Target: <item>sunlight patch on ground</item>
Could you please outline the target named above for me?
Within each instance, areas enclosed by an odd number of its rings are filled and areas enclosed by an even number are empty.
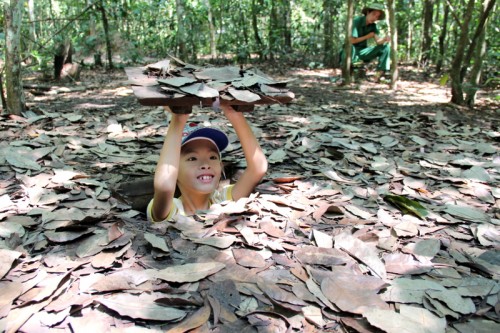
[[[422,84],[412,81],[398,81],[398,87],[403,90],[401,94],[395,94],[395,102],[399,105],[413,105],[417,102],[423,104],[434,104],[447,103],[450,101],[449,90],[447,87],[443,87],[438,85],[426,84]]]
[[[82,103],[74,106],[75,109],[103,109],[116,107],[116,104],[104,104],[86,103]]]
[[[299,70],[292,71],[292,75],[302,76],[310,76],[315,77],[326,78],[331,77],[337,75],[336,73],[336,69],[327,69],[317,70],[297,69]]]

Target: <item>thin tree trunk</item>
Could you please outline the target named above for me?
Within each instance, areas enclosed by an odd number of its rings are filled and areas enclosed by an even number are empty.
[[[268,45],[269,51],[269,58],[270,60],[274,60],[274,53],[276,52],[278,41],[277,35],[279,34],[279,30],[278,19],[277,10],[278,12],[276,1],[272,1],[271,4],[271,9],[269,23],[269,35],[268,39],[269,43]]]
[[[352,79],[351,76],[351,67],[352,45],[350,40],[352,36],[352,30],[354,11],[354,0],[348,0],[347,5],[347,15],[345,27],[345,36],[344,48],[345,60],[342,65],[342,74],[345,84],[347,85],[351,84]]]
[[[257,17],[258,10],[257,9],[256,0],[252,0],[252,27],[255,41],[258,49],[257,51],[260,60],[263,60],[263,53],[262,46],[263,44],[259,34],[258,24]]]
[[[177,28],[177,45],[178,55],[180,59],[187,59],[187,37],[185,24],[184,20],[185,14],[184,0],[176,0],[176,6]]]
[[[209,31],[210,51],[212,59],[216,59],[217,55],[216,42],[216,29],[214,24],[214,20],[210,0],[204,0],[204,3],[207,9],[207,12]]]
[[[454,58],[452,62],[450,74],[451,84],[451,102],[455,104],[462,105],[464,104],[464,100],[462,83],[461,76],[461,70],[463,62],[465,48],[469,38],[469,27],[474,7],[475,0],[469,0],[466,11],[465,9],[463,22],[460,24],[461,34],[458,41],[456,50]]]
[[[445,47],[445,43],[447,32],[448,23],[449,11],[449,6],[445,5],[444,8],[444,15],[442,25],[442,29],[439,38],[439,52],[437,61],[436,66],[436,72],[441,74],[443,62],[445,55],[446,48]]]
[[[410,20],[408,23],[408,31],[406,41],[406,59],[407,61],[411,59],[412,57],[411,51],[413,48],[412,49],[413,37],[413,22]],[[409,12],[413,11],[413,2],[409,2],[408,5],[408,10]]]
[[[20,57],[20,37],[24,0],[3,0],[4,12],[5,51],[5,56],[6,60],[5,65],[6,77],[7,113],[17,115],[21,115],[26,109],[24,93],[22,87],[22,83]]]
[[[470,107],[473,107],[475,103],[477,91],[478,91],[480,86],[482,73],[483,63],[484,58],[486,54],[487,47],[486,38],[486,33],[488,25],[488,18],[486,18],[483,27],[479,36],[478,35],[477,47],[475,51],[474,64],[472,68],[469,82],[471,87],[466,93],[465,103]],[[487,0],[483,2],[483,14],[489,12],[494,7],[489,7],[491,3],[496,1],[494,0]]]
[[[283,29],[284,45],[285,49],[287,52],[291,52],[292,48],[292,41],[291,20],[291,9],[290,0],[283,0]]]
[[[323,56],[324,62],[326,67],[334,67],[337,65],[335,60],[336,58],[335,54],[339,52],[335,52],[333,43],[334,33],[334,29],[333,18],[336,17],[336,8],[334,4],[335,0],[323,0],[323,11],[325,15],[323,15],[324,19],[323,26],[324,29],[323,34],[324,45],[323,52]]]
[[[37,42],[36,25],[35,19],[36,20],[34,8],[34,0],[28,0],[28,16],[30,21],[29,30],[29,35],[31,39],[32,42]]]
[[[397,25],[395,11],[395,0],[387,0],[387,5],[389,13],[389,25],[391,40],[391,89],[396,89],[397,85],[398,76],[398,55],[397,51],[398,47],[398,40]]]
[[[0,93],[2,109],[5,110],[7,110],[7,103],[4,91],[3,73],[0,72]]]
[[[462,65],[461,73],[461,77],[462,83],[465,76],[468,67],[469,67],[472,57],[472,56],[476,49],[476,43],[480,40],[479,36],[482,34],[485,29],[485,25],[488,18],[494,7],[496,0],[483,0],[483,8],[479,22],[474,34],[471,40],[471,43],[468,50]]]
[[[108,67],[109,69],[113,69],[114,67],[112,59],[111,41],[109,31],[109,26],[106,11],[105,9],[103,0],[101,0],[99,4],[99,7],[103,24],[104,31],[106,43],[106,47],[108,63]]]
[[[425,66],[430,58],[431,49],[432,41],[432,34],[433,16],[434,0],[425,0],[424,5],[423,11],[423,15],[424,23],[423,21],[422,40],[422,47],[421,52],[422,56],[421,59],[421,63]]]

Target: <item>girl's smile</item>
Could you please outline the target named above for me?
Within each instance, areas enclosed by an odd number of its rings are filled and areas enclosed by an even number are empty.
[[[222,169],[219,152],[216,147],[211,141],[204,139],[197,139],[189,142],[182,146],[180,163],[179,167],[178,182],[179,187],[184,191],[186,190],[206,194],[212,193],[218,186],[221,175]]]

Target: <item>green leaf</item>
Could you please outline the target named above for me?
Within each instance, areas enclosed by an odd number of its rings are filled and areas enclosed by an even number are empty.
[[[412,214],[416,216],[421,219],[424,219],[428,214],[428,210],[424,207],[417,201],[409,199],[403,196],[395,195],[386,195],[384,198],[385,201],[393,205],[400,210],[405,214]]]
[[[449,79],[449,74],[447,73],[445,74],[440,78],[440,82],[439,80],[441,86],[445,86],[447,83]]]

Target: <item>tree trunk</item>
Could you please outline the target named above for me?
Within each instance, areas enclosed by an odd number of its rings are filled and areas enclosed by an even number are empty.
[[[398,55],[397,51],[398,47],[398,38],[396,17],[395,10],[395,0],[387,0],[387,5],[389,13],[389,25],[391,40],[391,89],[396,89],[397,85],[398,75]]]
[[[406,41],[406,59],[407,61],[413,58],[411,52],[413,48],[412,46],[413,40],[413,32],[414,34],[413,25],[413,21],[409,19],[408,25],[408,29]],[[408,5],[408,12],[412,12],[413,10],[413,2],[409,2]]]
[[[323,25],[324,29],[323,34],[324,46],[323,50],[324,54],[323,61],[326,67],[335,67],[337,64],[336,58],[336,54],[338,54],[334,48],[333,42],[334,34],[334,23],[333,18],[337,16],[337,12],[335,4],[336,0],[324,0],[323,3],[324,20]]]
[[[28,15],[30,23],[29,26],[29,31],[30,41],[28,46],[27,44],[27,49],[30,50],[32,49],[32,45],[37,41],[36,26],[36,21],[35,23],[36,18],[34,8],[34,0],[28,0]]]
[[[342,74],[345,84],[347,85],[351,84],[352,78],[351,79],[352,45],[350,39],[352,35],[352,29],[354,13],[354,0],[348,0],[347,5],[347,15],[345,27],[345,36],[344,48],[345,60],[342,65]]]
[[[461,34],[458,41],[456,50],[454,58],[451,65],[450,75],[451,83],[451,102],[455,104],[462,105],[464,104],[464,100],[462,83],[461,78],[461,70],[463,62],[465,48],[469,38],[469,27],[472,16],[475,0],[468,0],[467,8],[463,14],[463,21],[460,25]]]
[[[61,76],[64,65],[72,62],[72,47],[71,42],[68,38],[57,45],[55,52],[54,59],[54,76],[55,80],[61,79]]]
[[[430,58],[432,39],[433,12],[434,4],[435,0],[425,0],[424,4],[423,13],[423,20],[424,18],[422,34],[421,63],[425,66]]]
[[[176,8],[177,28],[177,32],[176,39],[177,45],[178,55],[181,60],[187,59],[187,37],[185,23],[184,19],[185,13],[184,0],[176,0]]]
[[[480,86],[482,73],[482,67],[484,58],[486,54],[487,45],[486,40],[486,32],[488,25],[488,20],[489,14],[487,14],[484,24],[482,26],[481,32],[478,38],[473,65],[471,72],[469,83],[470,83],[470,89],[466,93],[466,98],[465,103],[470,107],[474,107],[477,92]],[[495,0],[487,0],[483,2],[483,10],[482,14],[489,13],[493,7]]]
[[[256,0],[252,0],[252,27],[255,41],[258,49],[257,52],[261,61],[263,60],[263,53],[262,46],[263,44],[259,34],[258,23],[257,18],[258,8],[257,10]]]
[[[444,8],[444,15],[442,25],[442,29],[439,38],[439,52],[437,61],[436,66],[436,72],[441,74],[443,62],[445,55],[446,48],[445,47],[445,41],[447,33],[448,20],[449,14],[449,6],[445,5]]]
[[[269,58],[270,60],[274,60],[274,54],[277,48],[278,42],[279,30],[278,19],[277,10],[278,12],[276,1],[272,1],[271,4],[270,20],[269,27],[269,35],[268,39],[269,43],[268,46],[269,52]]]
[[[24,0],[3,0],[4,10],[4,21],[5,43],[5,57],[6,59],[5,66],[7,100],[7,113],[17,115],[21,115],[26,109],[24,93],[22,87],[22,83],[20,57],[20,38],[22,18]]]
[[[6,97],[4,91],[4,87],[3,76],[4,75],[0,74],[0,93],[2,109],[5,110],[7,110],[7,104]]]
[[[468,50],[462,65],[461,73],[461,77],[462,83],[465,76],[468,67],[469,67],[473,54],[476,50],[476,45],[479,40],[481,35],[485,29],[486,22],[495,5],[496,0],[484,0],[481,14],[478,25],[475,31],[474,35],[471,40],[471,43]]]
[[[216,29],[214,24],[214,20],[212,11],[212,7],[210,3],[210,0],[204,0],[204,3],[207,10],[207,14],[209,30],[210,50],[212,60],[217,58],[216,39]]]
[[[284,48],[286,52],[291,52],[292,50],[292,41],[291,20],[291,9],[290,0],[283,0],[283,32],[284,44]]]
[[[101,17],[103,24],[104,31],[106,43],[106,47],[108,62],[108,67],[109,69],[113,69],[114,67],[112,59],[111,41],[109,31],[109,26],[106,11],[104,6],[104,2],[105,1],[101,0],[99,4],[99,9],[101,13]]]

